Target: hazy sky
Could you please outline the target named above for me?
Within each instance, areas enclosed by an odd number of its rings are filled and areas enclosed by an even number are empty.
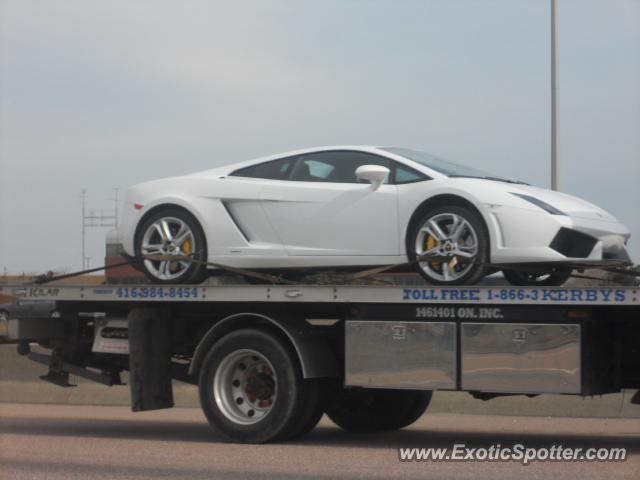
[[[0,268],[15,272],[81,267],[80,189],[87,188],[91,210],[112,209],[112,187],[121,189],[140,181],[197,171],[228,163],[301,147],[331,144],[385,144],[423,149],[462,163],[541,186],[549,186],[550,131],[549,82],[549,0],[294,1],[54,1],[0,0]],[[636,0],[559,0],[561,190],[587,199],[612,212],[632,229],[631,252],[640,261],[640,2]],[[92,266],[103,263],[105,229],[93,229],[86,242]]]

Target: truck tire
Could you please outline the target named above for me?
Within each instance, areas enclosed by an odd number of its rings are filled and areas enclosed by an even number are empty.
[[[354,389],[346,389],[342,388],[336,395],[327,411],[329,418],[340,427],[348,432],[359,433],[368,433],[401,429],[415,422],[426,410],[431,400],[432,391],[392,390]]]
[[[288,440],[304,436],[313,430],[317,425],[324,414],[326,409],[327,389],[327,379],[312,379],[313,386],[307,389],[307,399],[302,401],[306,406],[299,421],[296,422],[296,426],[289,432],[283,440]],[[312,380],[306,380],[308,383]]]
[[[264,443],[292,438],[303,434],[313,428],[319,419],[319,382],[315,379],[304,379],[296,355],[286,340],[270,330],[252,329],[237,330],[226,335],[217,341],[208,353],[201,367],[199,375],[199,390],[201,406],[210,424],[231,440],[243,443]]]

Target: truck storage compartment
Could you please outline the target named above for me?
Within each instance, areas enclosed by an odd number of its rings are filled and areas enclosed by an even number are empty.
[[[456,389],[456,324],[449,322],[427,323],[423,322],[359,321],[346,321],[345,342],[345,383],[350,386],[360,386],[372,388],[396,388],[428,390],[437,389]]]
[[[581,327],[577,324],[481,323],[461,323],[461,389],[489,392],[520,393],[581,393]]]

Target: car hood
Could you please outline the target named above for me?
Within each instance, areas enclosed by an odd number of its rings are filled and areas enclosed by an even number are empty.
[[[525,207],[537,208],[525,200],[509,194],[513,193],[532,196],[552,206],[573,217],[613,222],[619,222],[613,215],[601,208],[583,199],[563,193],[529,185],[495,180],[460,178],[455,180],[465,184],[463,188],[476,189],[476,193],[480,200],[487,198],[488,203],[504,203],[509,202],[510,205]],[[503,202],[497,201],[496,195],[502,196]]]
[[[616,218],[608,212],[601,208],[587,201],[577,197],[563,193],[542,188],[526,185],[517,185],[517,190],[511,189],[510,191],[514,193],[520,193],[533,196],[574,217],[607,221],[618,222]]]

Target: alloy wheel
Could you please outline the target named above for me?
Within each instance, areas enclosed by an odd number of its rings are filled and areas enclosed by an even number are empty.
[[[194,233],[186,222],[176,217],[162,217],[149,225],[143,235],[140,252],[144,256],[168,256],[183,257],[191,255],[196,251],[196,245]],[[144,264],[149,273],[160,280],[173,280],[182,276],[189,268],[191,262],[184,260],[165,260],[145,259]]]
[[[469,221],[459,214],[453,213],[439,213],[427,219],[420,228],[416,237],[415,250],[418,257],[433,255],[441,257],[445,256],[451,260],[425,261],[418,262],[420,266],[430,278],[445,282],[452,282],[461,278],[469,272],[474,266],[473,261],[479,253],[479,242],[477,233]]]

